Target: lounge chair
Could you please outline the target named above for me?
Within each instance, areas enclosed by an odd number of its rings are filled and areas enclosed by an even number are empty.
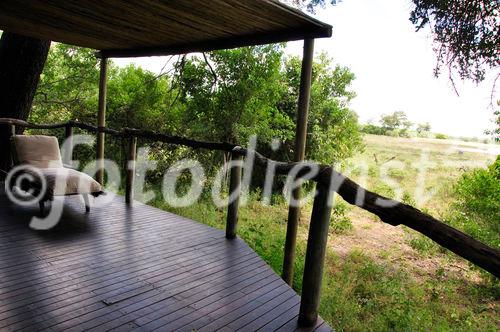
[[[13,179],[9,184],[11,191],[16,182],[15,179],[24,173],[31,173],[32,180],[19,181],[21,190],[34,192],[36,197],[40,197],[39,201],[40,211],[43,216],[45,202],[50,201],[56,196],[82,195],[84,199],[86,212],[90,212],[90,195],[96,197],[104,193],[100,184],[88,175],[71,168],[63,164],[57,138],[52,136],[34,135],[12,135],[13,157],[14,166],[25,165],[30,167],[23,168],[20,174],[15,173]],[[46,184],[45,190],[41,187],[44,179]],[[43,181],[39,177],[43,177]]]

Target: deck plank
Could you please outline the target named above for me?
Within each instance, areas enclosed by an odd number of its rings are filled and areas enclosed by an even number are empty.
[[[273,330],[293,331],[298,328],[296,322],[301,298],[289,287],[241,239],[225,240],[224,232],[176,215],[141,204],[136,204],[131,208],[126,206],[122,197],[117,196],[105,206],[94,206],[89,214],[85,214],[82,202],[77,196],[65,201],[63,216],[59,224],[52,230],[43,232],[32,231],[28,226],[32,217],[38,213],[38,206],[21,207],[13,205],[0,191],[0,330],[5,331],[149,331],[156,330],[200,331]],[[332,330],[320,319],[315,327],[306,330]]]

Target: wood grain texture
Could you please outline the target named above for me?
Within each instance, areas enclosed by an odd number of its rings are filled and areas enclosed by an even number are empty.
[[[127,207],[122,197],[117,197],[109,204],[99,207],[99,197],[88,215],[82,214],[77,196],[66,200],[62,221],[52,231],[36,232],[28,228],[31,217],[37,214],[37,205],[22,208],[9,203],[4,194],[0,193],[0,331],[82,331],[178,330],[183,331],[201,330],[210,331],[219,328],[228,331],[244,329],[272,331],[280,328],[292,332],[297,326],[300,297],[287,285],[240,239],[226,240],[224,232],[173,214],[137,203],[133,208]],[[320,319],[313,329],[326,326]]]
[[[273,0],[172,0],[168,1],[152,0],[103,0],[99,1],[83,0],[48,1],[36,0],[2,0],[0,4],[0,29],[15,32],[33,37],[102,50],[105,57],[165,54],[175,54],[214,49],[228,48],[310,38],[331,37],[331,26],[316,20],[309,16]]]

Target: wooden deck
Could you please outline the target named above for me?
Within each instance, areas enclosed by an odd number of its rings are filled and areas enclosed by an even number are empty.
[[[66,202],[63,218],[57,227],[50,231],[38,232],[27,227],[31,217],[38,213],[38,206],[19,207],[9,202],[0,191],[0,330],[101,331],[113,330],[208,331],[256,331],[296,331],[300,297],[289,287],[241,240],[226,240],[223,232],[164,211],[140,204],[128,209],[120,196],[110,204],[100,208],[94,207],[87,216],[79,197],[72,197]],[[315,328],[300,331],[331,331],[329,327],[320,318]]]

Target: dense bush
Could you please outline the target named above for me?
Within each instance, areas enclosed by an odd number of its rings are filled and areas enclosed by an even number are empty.
[[[452,207],[451,215],[449,219],[452,225],[463,230],[477,239],[493,247],[500,247],[500,155],[495,162],[487,169],[477,169],[464,174],[454,188],[456,200]]]
[[[367,134],[380,135],[385,135],[386,133],[385,129],[380,126],[379,126],[372,124],[367,124],[363,126],[361,130],[365,133]]]
[[[367,125],[362,126],[361,131],[367,134],[378,135],[388,136],[395,137],[406,137],[406,138],[411,136],[409,131],[406,129],[389,129],[384,127],[371,124],[367,124]]]

